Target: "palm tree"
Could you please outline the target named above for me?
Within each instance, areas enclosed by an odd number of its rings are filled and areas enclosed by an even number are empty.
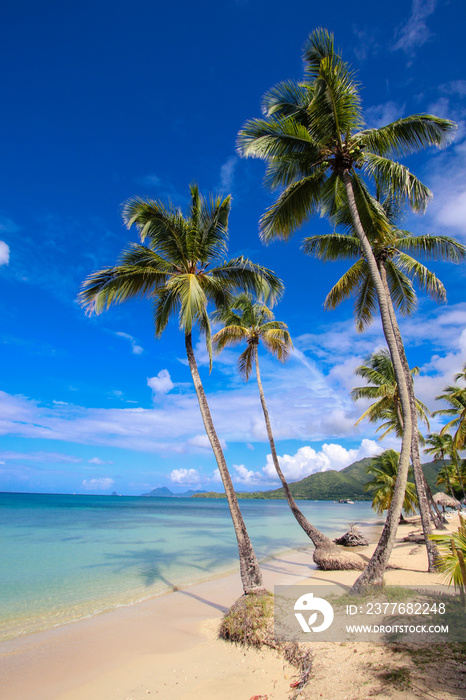
[[[147,297],[153,301],[156,338],[161,336],[171,317],[177,315],[180,328],[184,333],[186,351],[204,425],[216,459],[228,502],[238,544],[241,576],[244,592],[248,593],[262,588],[262,575],[244,523],[219,439],[215,430],[207,400],[200,377],[192,345],[192,332],[196,325],[205,335],[208,349],[211,354],[210,323],[207,308],[209,301],[217,306],[228,304],[234,294],[243,289],[264,293],[266,287],[273,298],[282,292],[283,285],[272,272],[242,257],[224,261],[227,250],[230,198],[211,197],[207,199],[200,194],[197,185],[190,185],[191,203],[187,217],[170,203],[167,207],[162,202],[135,197],[126,203],[123,210],[123,219],[128,229],[136,225],[141,242],[125,250],[118,265],[100,270],[88,276],[84,282],[79,297],[82,304],[90,312],[99,313],[111,306],[133,298]]]
[[[429,537],[431,531],[429,519],[430,514],[436,527],[443,527],[440,515],[422,471],[419,446],[421,435],[416,428],[418,421],[418,406],[394,307],[404,315],[413,313],[417,300],[413,282],[426,291],[438,302],[446,302],[446,293],[442,282],[424,265],[415,259],[413,255],[457,262],[465,259],[466,247],[450,237],[435,235],[423,235],[415,236],[397,225],[402,213],[400,198],[388,195],[381,201],[380,191],[377,202],[362,211],[365,230],[371,242],[387,295],[394,333],[397,341],[398,350],[407,381],[413,425],[412,446],[411,450],[415,481],[419,497],[419,508],[428,551],[429,571],[434,570],[437,553]],[[347,209],[343,208],[332,218],[335,224],[344,228],[349,235],[333,234],[312,237],[304,239],[304,251],[325,260],[336,260],[347,257],[357,260],[331,290],[325,301],[326,308],[334,308],[350,295],[355,297],[354,310],[357,328],[360,332],[372,322],[376,309],[376,299],[374,287],[366,262],[360,251],[359,241],[354,234],[351,217]],[[380,216],[376,212],[379,204],[391,226],[388,232],[384,226],[379,227]],[[429,510],[428,499],[433,510]]]
[[[385,422],[378,427],[376,431],[385,430],[379,438],[381,440],[393,431],[397,437],[401,437],[403,433],[403,418],[400,399],[390,354],[387,349],[381,349],[368,356],[365,360],[365,364],[356,368],[355,374],[371,383],[364,386],[352,389],[351,394],[353,400],[364,399],[375,399],[374,403],[370,405],[357,421],[356,426],[365,418],[374,423],[384,420]],[[429,429],[429,422],[428,418],[429,410],[425,404],[416,398],[417,414]],[[411,376],[419,374],[419,367],[411,369]]]
[[[361,398],[372,399],[378,399],[363,414],[358,420],[356,425],[366,417],[371,422],[385,421],[377,430],[385,429],[383,433],[378,439],[382,439],[391,432],[395,432],[397,437],[401,437],[403,433],[403,418],[400,399],[394,373],[393,366],[388,350],[380,350],[366,358],[366,364],[357,368],[354,372],[372,384],[353,389],[351,394],[354,401]],[[424,476],[420,462],[419,443],[423,443],[424,439],[417,427],[418,418],[422,420],[429,429],[428,409],[420,400],[414,397],[415,405],[415,426],[417,430],[417,439],[412,441],[412,460],[415,482],[418,494],[418,501],[425,538],[428,557],[429,570],[434,572],[436,559],[438,555],[435,545],[430,539],[431,529],[429,519],[430,514],[436,528],[443,527],[441,516],[433,499],[432,494]],[[419,373],[419,368],[415,367],[410,372],[410,377]],[[429,502],[434,512],[430,513]]]
[[[466,388],[459,386],[449,386],[444,389],[443,393],[435,399],[442,400],[450,404],[450,408],[446,409],[440,409],[434,412],[434,415],[445,415],[453,418],[442,428],[442,433],[452,428],[456,429],[453,441],[454,450],[461,450],[465,447],[466,439]],[[455,382],[461,381],[466,382],[466,363],[462,371],[454,376]]]
[[[463,493],[463,499],[465,495],[464,485],[460,470],[458,456],[452,435],[443,430],[439,433],[433,433],[429,434],[426,440],[426,444],[431,446],[428,448],[424,448],[425,452],[432,455],[434,459],[441,460],[443,464],[442,474],[438,473],[442,480],[437,483],[447,483],[451,495],[455,498],[452,487],[451,478],[453,468],[456,469],[458,480],[458,486],[461,486]],[[447,465],[445,459],[447,455],[451,461],[451,465]]]
[[[396,193],[406,198],[413,209],[422,211],[432,193],[401,164],[392,160],[389,156],[409,153],[429,145],[444,146],[455,126],[452,122],[429,115],[416,115],[399,120],[379,129],[364,129],[359,92],[353,74],[334,49],[333,38],[326,30],[319,29],[311,34],[304,50],[306,82],[298,85],[290,82],[280,84],[269,92],[264,99],[265,118],[248,121],[239,134],[239,150],[243,155],[263,158],[268,161],[266,180],[273,187],[285,187],[278,198],[261,219],[261,231],[263,239],[286,238],[312,215],[318,213],[332,217],[343,205],[349,208],[355,232],[366,260],[378,299],[383,328],[394,366],[404,418],[404,431],[396,489],[381,537],[368,567],[352,588],[355,593],[371,583],[383,584],[383,573],[395,540],[397,523],[401,512],[409,465],[413,429],[407,377],[399,353],[386,291],[378,265],[361,220],[360,211],[370,209],[377,211],[379,229],[390,230],[390,225],[380,208],[376,207],[358,170],[371,179],[376,178],[380,188],[389,194]]]
[[[287,360],[293,347],[290,335],[286,324],[276,320],[272,312],[265,303],[253,299],[252,294],[242,293],[225,309],[219,309],[214,315],[214,320],[222,322],[225,326],[212,337],[213,346],[219,353],[226,347],[246,341],[247,347],[238,358],[238,371],[247,382],[254,367],[274,466],[282,484],[286,499],[296,520],[315,545],[314,560],[321,568],[327,568],[338,569],[361,568],[361,561],[358,557],[350,556],[334,545],[332,541],[311,524],[298,507],[292,495],[288,484],[280,467],[260,373],[258,348],[261,343],[274,357],[283,362]]]
[[[370,481],[366,483],[364,489],[373,492],[373,497],[372,506],[377,513],[380,514],[389,509],[393,498],[398,468],[399,455],[394,449],[389,449],[374,458],[367,470],[368,474],[373,477]],[[418,505],[418,500],[414,483],[408,481],[406,486],[405,495],[403,503],[403,510],[406,515],[414,514]]]

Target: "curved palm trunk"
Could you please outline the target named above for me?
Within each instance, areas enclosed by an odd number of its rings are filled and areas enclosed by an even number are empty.
[[[200,377],[192,345],[191,333],[186,333],[185,341],[188,360],[206,432],[212,447],[217,463],[224,487],[234,527],[238,545],[241,577],[244,593],[246,594],[263,589],[262,576],[239,506],[237,498],[219,439],[215,430],[207,400]]]
[[[334,547],[332,541],[311,524],[299,509],[292,495],[287,482],[280,467],[273,437],[269,415],[265,400],[260,374],[257,344],[254,351],[256,371],[256,375],[263,412],[274,466],[282,484],[287,501],[292,512],[295,518],[301,527],[311,540],[316,547],[321,546]]]
[[[398,471],[393,497],[379,541],[370,561],[366,568],[356,581],[350,592],[354,594],[360,593],[369,585],[383,585],[383,575],[394,545],[398,524],[402,510],[408,474],[413,430],[408,389],[394,334],[389,311],[387,297],[377,264],[373,252],[362,225],[356,203],[350,175],[347,169],[342,173],[347,195],[349,208],[356,233],[360,242],[377,294],[383,329],[392,360],[399,393],[404,421],[404,427]]]
[[[412,434],[411,453],[414,477],[417,493],[422,526],[425,539],[428,559],[428,571],[433,573],[436,569],[435,564],[439,557],[439,553],[436,544],[428,538],[432,533],[430,518],[430,510],[425,487],[425,480],[420,461],[418,424],[418,420],[413,380],[407,360],[401,335],[392,302],[387,280],[385,266],[381,263],[379,267],[382,281],[387,297],[388,307],[392,326],[408,390],[411,418],[413,427]],[[402,425],[404,429],[404,421]]]

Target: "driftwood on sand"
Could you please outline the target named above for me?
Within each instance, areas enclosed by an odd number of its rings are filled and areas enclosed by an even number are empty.
[[[355,526],[351,525],[349,531],[342,536],[338,538],[333,540],[335,544],[340,545],[347,547],[364,546],[368,546],[369,542]]]

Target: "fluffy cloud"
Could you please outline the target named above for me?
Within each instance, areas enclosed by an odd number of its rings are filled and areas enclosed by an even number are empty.
[[[114,483],[114,479],[107,477],[100,477],[102,478],[85,479],[82,483],[85,489],[91,491],[103,491],[108,490],[113,487]]]
[[[156,377],[148,378],[147,383],[154,393],[159,394],[166,394],[172,390],[174,386],[169,373],[167,369],[162,369],[157,375]]]
[[[6,265],[9,263],[10,257],[10,249],[8,245],[4,241],[0,240],[0,265]]]
[[[103,460],[97,457],[95,457],[88,460],[89,465],[90,464],[97,465],[109,464],[112,464],[112,462]]]
[[[324,444],[319,452],[309,446],[300,447],[294,455],[287,455],[279,456],[280,466],[287,480],[296,481],[317,472],[326,471],[332,469],[340,470],[354,462],[365,457],[369,457],[381,452],[383,448],[373,440],[363,439],[358,449],[348,450],[336,443]],[[270,479],[277,479],[276,473],[271,454],[268,454],[266,465],[263,470],[265,475]]]
[[[170,475],[170,479],[173,483],[189,485],[195,485],[200,483],[200,476],[198,470],[193,469],[180,468],[171,471]]]

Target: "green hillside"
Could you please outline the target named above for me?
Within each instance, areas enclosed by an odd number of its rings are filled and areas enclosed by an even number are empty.
[[[372,458],[364,458],[339,471],[333,470],[315,473],[297,482],[290,484],[290,489],[295,499],[312,500],[337,500],[341,499],[362,500],[371,500],[371,496],[364,491],[364,485],[368,482],[367,467],[371,464]],[[247,492],[237,492],[238,498],[257,499],[280,499],[284,498],[283,488],[269,491]],[[438,472],[442,465],[439,461],[422,464],[426,479],[433,493],[440,489],[435,484]],[[192,495],[196,498],[225,498],[225,493],[206,492],[206,493]]]

